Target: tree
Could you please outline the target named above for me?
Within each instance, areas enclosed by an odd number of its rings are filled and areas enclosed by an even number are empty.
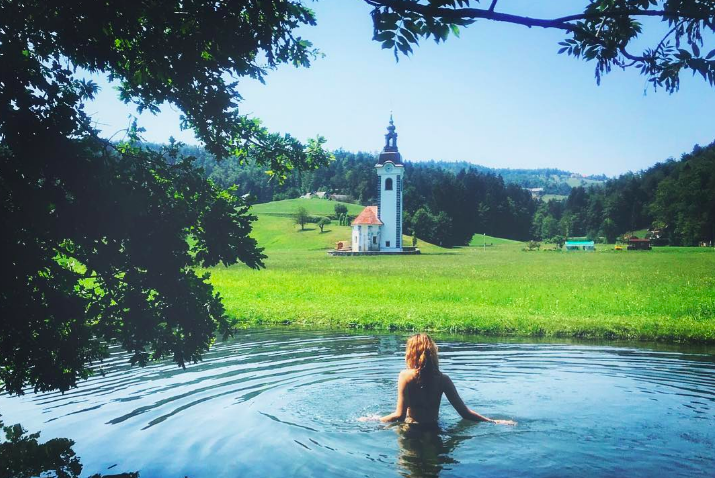
[[[330,219],[326,217],[323,217],[318,220],[317,224],[320,229],[321,234],[322,233],[324,232],[324,228],[325,226],[330,224],[331,222],[331,220]]]
[[[615,222],[611,218],[606,218],[603,222],[601,228],[602,233],[605,237],[607,243],[611,244],[615,243],[618,235],[618,231],[617,231]]]
[[[347,214],[348,210],[348,209],[346,205],[341,203],[337,203],[334,207],[335,214],[339,217],[345,214]]]
[[[0,243],[4,254],[0,267],[0,390],[21,394],[28,384],[36,390],[66,390],[91,373],[88,364],[107,356],[108,344],[118,343],[131,353],[132,364],[168,356],[181,366],[201,358],[216,336],[231,334],[233,326],[206,275],[197,275],[196,268],[241,261],[254,268],[262,267],[263,254],[249,234],[252,220],[246,201],[233,190],[224,190],[207,181],[175,143],[158,152],[139,146],[141,130],[132,126],[124,140],[114,144],[99,138],[83,105],[97,93],[96,85],[81,78],[84,71],[102,73],[120,82],[120,99],[154,113],[166,101],[182,111],[182,126],[192,129],[218,161],[230,156],[265,167],[279,182],[298,169],[311,169],[328,163],[331,156],[322,149],[322,137],[303,144],[290,136],[271,133],[239,110],[238,82],[227,82],[225,78],[263,78],[268,70],[283,62],[306,67],[315,53],[310,43],[292,34],[297,26],[315,24],[313,13],[298,1],[180,2],[165,0],[136,3],[115,0],[59,2],[0,0],[0,191],[0,222],[4,225]]]
[[[532,251],[535,249],[540,250],[541,245],[540,243],[536,241],[531,240],[527,242],[526,246],[527,246],[525,250]]]
[[[50,473],[55,476],[66,478],[76,478],[80,476],[82,469],[82,465],[72,449],[73,441],[65,438],[55,438],[43,443],[38,443],[39,433],[27,435],[25,430],[18,424],[11,426],[6,426],[0,420],[0,430],[4,435],[4,440],[0,438],[0,476],[5,477],[28,478],[36,476],[51,476]]]
[[[558,233],[558,221],[552,216],[548,216],[542,221],[541,236],[543,238],[550,238],[556,236]]]
[[[304,225],[310,221],[310,216],[308,213],[307,209],[303,207],[299,207],[293,214],[294,223],[301,226],[301,230],[304,230]]]
[[[436,231],[435,217],[430,212],[424,208],[419,208],[412,217],[413,235],[427,241],[434,242],[434,239]]]
[[[490,0],[488,8],[485,2],[465,0],[364,0],[373,10],[374,39],[382,43],[383,48],[393,49],[396,60],[399,52],[407,56],[420,39],[433,37],[436,42],[445,41],[449,35],[459,36],[459,27],[469,25],[479,19],[563,31],[566,37],[560,44],[559,54],[565,53],[574,57],[596,62],[595,75],[597,82],[614,67],[623,69],[634,68],[640,71],[654,88],[663,87],[669,92],[677,91],[681,73],[689,70],[700,75],[711,85],[715,85],[715,49],[705,48],[705,40],[714,41],[710,33],[715,32],[715,3],[707,0],[590,0],[582,11],[574,10],[573,14],[555,18],[533,18],[513,12],[508,13],[496,10],[502,6],[497,0]],[[636,42],[643,29],[642,21],[650,18],[658,19],[668,25],[662,37],[639,53],[634,53],[629,47]],[[476,4],[484,5],[484,8],[474,8]]]
[[[556,235],[549,241],[555,244],[557,249],[561,249],[565,243],[565,239],[564,236],[558,235]]]

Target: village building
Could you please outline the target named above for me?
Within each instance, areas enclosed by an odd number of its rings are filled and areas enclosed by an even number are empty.
[[[330,197],[329,193],[327,192],[309,192],[299,197],[302,199],[311,199],[315,198],[322,199],[329,199]]]
[[[595,251],[595,246],[594,241],[565,241],[565,247],[566,251]]]
[[[640,239],[635,237],[631,237],[628,241],[627,250],[651,250],[651,243],[649,239]]]
[[[375,169],[377,174],[378,200],[378,206],[367,206],[352,223],[352,251],[358,253],[364,252],[397,253],[405,253],[402,242],[402,220],[403,200],[402,195],[403,185],[404,165],[397,146],[397,135],[393,120],[391,115],[385,138],[385,145],[379,156]]]
[[[539,199],[543,197],[544,193],[544,188],[524,188],[528,191],[529,191],[533,199]]]
[[[346,202],[353,202],[353,198],[350,195],[332,194],[328,198],[333,201]]]

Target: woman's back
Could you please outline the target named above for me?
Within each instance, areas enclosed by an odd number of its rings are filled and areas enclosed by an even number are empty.
[[[405,360],[407,368],[400,373],[398,380],[398,387],[396,411],[379,419],[385,422],[405,420],[405,422],[431,426],[437,423],[442,394],[444,393],[454,408],[463,418],[476,421],[485,421],[494,423],[515,424],[508,420],[493,420],[483,416],[469,409],[463,402],[450,378],[439,371],[438,348],[432,339],[426,334],[416,334],[408,340],[405,353]]]
[[[429,373],[419,373],[415,370],[406,370],[407,375],[407,413],[406,422],[425,424],[432,424],[437,422],[437,420],[443,392],[443,373],[436,371]]]

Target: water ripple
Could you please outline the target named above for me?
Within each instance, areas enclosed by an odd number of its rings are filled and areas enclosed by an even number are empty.
[[[126,354],[116,350],[95,369],[102,372],[67,393],[49,393],[0,399],[5,422],[21,421],[27,429],[43,431],[43,437],[66,436],[74,440],[87,472],[104,472],[108,469],[141,470],[142,476],[260,476],[279,474],[362,476],[444,476],[524,474],[524,463],[538,463],[528,473],[535,476],[653,475],[689,476],[707,473],[715,467],[712,450],[715,438],[715,354],[709,349],[619,346],[576,343],[528,343],[443,337],[439,342],[441,369],[451,376],[467,404],[482,414],[519,420],[515,429],[461,422],[445,400],[441,415],[441,429],[431,435],[373,422],[357,422],[358,416],[390,412],[394,406],[397,375],[404,365],[404,336],[346,334],[270,329],[249,331],[234,340],[217,343],[201,362],[183,370],[166,361],[143,368],[129,367]]]

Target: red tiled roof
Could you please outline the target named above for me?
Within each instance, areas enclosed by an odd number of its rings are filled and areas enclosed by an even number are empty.
[[[383,224],[378,217],[378,210],[377,206],[367,206],[357,217],[352,223],[352,225],[383,225]]]

